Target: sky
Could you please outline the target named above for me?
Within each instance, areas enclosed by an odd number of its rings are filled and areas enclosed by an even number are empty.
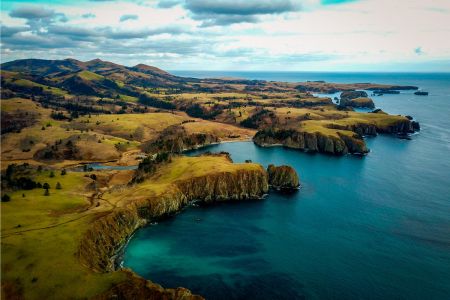
[[[97,58],[130,66],[143,63],[168,70],[331,71],[418,72],[450,72],[450,0],[128,0],[48,0],[1,0],[1,62],[27,58],[62,59],[69,57],[85,61]]]

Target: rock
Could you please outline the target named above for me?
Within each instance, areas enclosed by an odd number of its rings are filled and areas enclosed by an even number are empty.
[[[364,97],[368,97],[368,94],[364,91],[343,91],[340,96],[341,100],[345,99],[348,100]]]
[[[296,172],[292,167],[285,165],[279,166],[275,166],[271,164],[267,169],[269,181],[269,185],[279,190],[293,190],[297,189],[300,185],[299,178]]]
[[[356,108],[368,108],[372,109],[375,108],[375,105],[372,99],[371,98],[363,97],[357,97],[359,98],[351,99],[345,99],[347,98],[341,99],[339,106],[348,106]]]
[[[430,93],[423,91],[417,91],[413,94],[417,95],[422,96],[426,96]]]
[[[383,114],[387,115],[387,113],[380,109],[376,109],[370,112],[372,113],[376,113]]]
[[[199,300],[204,299],[202,296],[194,295],[188,289],[180,287],[166,289],[148,280],[146,280],[127,270],[123,270],[126,276],[125,280],[112,286],[109,290],[92,298],[95,300],[120,299],[160,299],[183,300]]]

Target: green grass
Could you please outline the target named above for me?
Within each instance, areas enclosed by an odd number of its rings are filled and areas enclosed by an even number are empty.
[[[109,288],[111,284],[124,279],[124,274],[118,272],[107,274],[96,274],[81,265],[75,255],[80,240],[83,234],[87,229],[94,216],[90,211],[85,212],[81,211],[88,203],[83,187],[91,180],[84,177],[84,173],[72,173],[62,176],[57,171],[54,178],[49,178],[49,171],[37,175],[35,180],[50,183],[50,196],[44,196],[44,189],[36,189],[29,191],[18,191],[11,193],[11,202],[1,203],[1,209],[2,282],[10,283],[14,282],[22,288],[24,299],[62,299],[91,297]],[[62,184],[62,190],[56,190],[55,186],[58,181]]]
[[[44,85],[25,79],[19,79],[11,82],[16,85],[32,88],[30,87],[42,87],[45,92],[49,92],[55,95],[63,96],[68,94],[67,93],[67,92],[59,88],[54,87],[50,87],[46,85]]]
[[[80,77],[85,80],[92,81],[99,81],[105,79],[105,77],[95,73],[88,71],[84,70],[84,71],[79,72],[76,74]]]

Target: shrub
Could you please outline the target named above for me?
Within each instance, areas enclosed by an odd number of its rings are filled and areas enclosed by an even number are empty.
[[[1,202],[9,202],[11,199],[9,195],[8,194],[4,194],[1,198]]]
[[[54,188],[58,189],[62,189],[62,187],[60,183],[61,182],[57,182],[56,187]]]

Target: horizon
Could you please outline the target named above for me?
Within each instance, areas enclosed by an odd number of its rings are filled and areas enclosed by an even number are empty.
[[[68,56],[84,61],[100,57],[104,60],[130,66],[139,63],[156,66],[164,70],[217,71],[259,71],[280,70],[294,72],[363,72],[397,73],[407,72],[428,73],[450,73],[450,41],[442,37],[450,36],[450,2],[439,0],[429,3],[421,1],[355,0],[290,0],[262,1],[158,0],[146,1],[126,0],[40,1],[20,0],[3,0],[1,11],[2,62],[33,57],[44,57],[50,59],[62,59]]]

